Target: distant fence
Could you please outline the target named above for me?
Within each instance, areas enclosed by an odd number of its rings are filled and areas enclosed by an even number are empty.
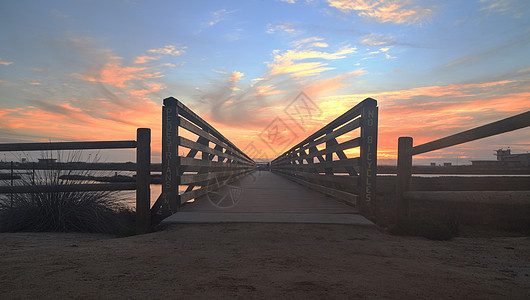
[[[352,108],[275,159],[271,163],[271,170],[284,175],[299,183],[326,194],[358,206],[362,212],[370,213],[375,199],[377,167],[377,141],[378,115],[377,100],[367,98]],[[343,151],[360,147],[360,157],[348,157]],[[352,131],[361,128],[358,136],[352,137]],[[341,138],[347,140],[339,142]]]
[[[178,211],[180,207],[190,200],[206,194],[210,191],[239,178],[254,169],[255,162],[214,128],[177,99],[171,97],[165,99],[162,114],[162,192],[151,210],[152,216],[158,215],[167,216]],[[187,151],[185,156],[178,156],[178,150]],[[185,190],[179,193],[179,186],[186,186]],[[194,158],[200,153],[200,158]]]
[[[136,182],[124,183],[79,184],[49,185],[0,186],[0,194],[29,193],[66,192],[103,191],[136,190],[136,227],[138,233],[143,233],[148,232],[151,224],[149,211],[150,207],[150,176],[151,152],[150,148],[151,136],[151,130],[147,128],[139,128],[137,131],[137,140],[121,141],[102,141],[80,142],[28,143],[20,143],[0,144],[0,152],[33,151],[73,150],[108,149],[113,149],[136,148]]]
[[[412,172],[412,156],[441,149],[492,136],[523,128],[530,126],[530,111],[524,113],[459,133],[420,145],[413,147],[413,137],[400,137],[398,141],[398,162],[396,192],[396,201],[397,217],[402,218],[408,216],[410,212],[410,206],[409,201],[412,199],[421,199],[436,198],[438,199],[449,196],[454,197],[460,194],[465,198],[469,196],[469,192],[450,192],[451,194],[440,192],[413,192],[409,191]],[[499,197],[500,192],[491,192],[491,197]]]

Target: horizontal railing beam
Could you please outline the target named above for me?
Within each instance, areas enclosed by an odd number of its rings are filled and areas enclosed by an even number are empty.
[[[530,126],[530,111],[498,121],[459,133],[433,141],[420,145],[414,147],[409,150],[411,155],[415,155],[442,149],[449,147],[495,135],[508,132]]]
[[[206,127],[210,132],[210,134],[216,137],[222,141],[233,147],[239,153],[250,160],[252,159],[245,154],[245,153],[238,148],[218,131],[212,126],[195,113],[181,102],[178,99],[171,97],[164,99],[164,105],[175,105],[178,109],[180,115],[194,123],[200,127]]]
[[[137,144],[135,140],[129,141],[104,141],[82,142],[61,142],[39,143],[16,143],[0,144],[0,152],[15,151],[27,151],[66,150],[74,150],[97,149],[113,149],[136,148]]]
[[[136,171],[136,163],[64,163],[58,162],[47,164],[49,163],[40,163],[36,162],[24,163],[15,163],[12,168],[9,163],[0,163],[0,170],[7,170],[11,169],[18,170],[85,170],[97,170],[120,171]],[[160,164],[154,164],[150,171],[160,172],[161,168]]]
[[[299,148],[306,144],[314,141],[318,138],[333,131],[336,128],[347,122],[360,115],[363,107],[373,107],[377,106],[377,101],[371,98],[367,98],[362,101],[352,108],[325,126],[302,141],[285,152],[277,158],[275,160],[281,157],[294,149]]]
[[[225,142],[219,139],[210,133],[207,132],[200,128],[196,125],[184,118],[178,115],[178,125],[183,128],[219,146],[232,152],[233,153],[237,153],[242,159],[247,161],[250,163],[252,162],[251,159],[247,158],[246,155],[241,155],[240,150]]]
[[[98,184],[76,184],[54,185],[41,185],[7,186],[0,186],[0,194],[7,194],[14,193],[12,194],[27,193],[42,193],[65,192],[76,192],[99,191],[109,191],[132,190],[136,190],[136,183],[120,183]]]
[[[179,161],[179,166],[186,166],[186,172],[190,171],[194,168],[200,168],[204,167],[211,168],[215,170],[222,168],[239,168],[251,166],[247,163],[233,162],[227,163],[229,162],[221,162],[208,160],[204,160],[196,159],[189,157],[178,157]]]
[[[177,138],[177,142],[179,146],[185,147],[191,149],[196,150],[221,157],[231,159],[238,161],[242,163],[245,163],[250,165],[252,163],[245,161],[247,160],[243,158],[238,156],[233,155],[234,153],[231,154],[225,153],[221,151],[213,149],[205,145],[190,140],[181,136],[180,136],[178,137]]]

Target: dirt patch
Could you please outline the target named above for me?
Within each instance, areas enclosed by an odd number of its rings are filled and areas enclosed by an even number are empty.
[[[210,224],[176,225],[156,233],[125,238],[113,238],[103,235],[41,233],[0,233],[0,299],[48,298],[149,299],[177,298],[181,299],[206,298],[234,299],[265,298],[354,298],[437,299],[441,298],[492,299],[526,299],[530,293],[530,237],[503,237],[459,238],[443,242],[416,238],[391,236],[373,229],[341,225],[288,224]]]

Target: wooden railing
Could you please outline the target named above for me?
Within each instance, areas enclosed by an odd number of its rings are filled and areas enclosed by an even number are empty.
[[[377,139],[378,115],[377,100],[367,98],[351,109],[281,155],[271,162],[271,170],[286,176],[290,179],[314,189],[359,207],[363,213],[371,213],[372,207],[375,200],[377,157]],[[348,157],[345,150],[360,147],[360,157]],[[360,132],[356,137],[352,137],[353,131],[360,128]],[[347,139],[341,142],[337,140]]]
[[[152,216],[159,215],[163,217],[167,216],[178,211],[180,207],[188,202],[240,177],[254,169],[254,161],[233,144],[213,127],[175,98],[171,97],[165,99],[162,114],[162,192],[151,210]],[[177,150],[188,151],[184,157],[177,154]],[[185,191],[179,192],[179,186],[186,187]],[[200,158],[195,157],[200,153]]]
[[[396,206],[398,218],[403,218],[408,216],[410,212],[410,207],[409,202],[410,198],[415,198],[414,192],[410,192],[410,184],[412,172],[412,156],[441,149],[492,136],[523,128],[530,126],[530,111],[524,113],[459,133],[420,145],[413,147],[413,137],[400,137],[398,140],[398,162],[396,192]],[[427,197],[429,192],[423,192],[421,197]]]
[[[149,211],[150,207],[150,176],[151,152],[150,148],[151,132],[149,128],[139,128],[137,131],[137,140],[121,141],[68,142],[40,143],[22,143],[0,144],[0,152],[33,151],[42,151],[65,150],[113,149],[136,148],[136,157],[137,161],[136,166],[136,182],[124,183],[86,184],[44,185],[0,186],[0,194],[12,193],[32,193],[67,192],[136,190],[136,225],[137,233],[144,233],[148,232],[151,224]]]

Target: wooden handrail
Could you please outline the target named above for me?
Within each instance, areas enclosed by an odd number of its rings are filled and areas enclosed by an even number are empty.
[[[115,149],[132,148],[136,148],[136,141],[132,140],[127,141],[100,141],[78,142],[60,142],[38,143],[10,143],[0,144],[0,152],[17,151],[33,151],[62,150],[77,150],[100,149]]]
[[[349,203],[356,202],[364,214],[372,214],[372,204],[375,200],[377,152],[377,101],[371,98],[367,98],[343,114],[280,155],[271,162],[271,170],[287,176],[291,179],[332,196],[341,198]],[[361,129],[359,137],[349,137],[347,141],[338,142],[336,139],[359,128]],[[348,158],[344,150],[360,147],[360,156],[355,158]],[[333,161],[333,155],[337,155],[340,160]],[[345,173],[350,176],[335,175],[336,173]],[[318,149],[319,145],[326,145],[323,149]],[[359,194],[358,198],[354,193]]]
[[[160,215],[164,217],[176,212],[189,200],[194,199],[211,191],[216,183],[221,181],[234,180],[254,169],[255,162],[213,127],[178,100],[172,97],[164,99],[164,105],[162,109],[163,124],[162,139],[162,192],[151,210],[151,216]],[[180,128],[184,129],[198,137],[196,141],[179,135]],[[179,156],[176,151],[177,147],[189,151],[185,156]],[[178,189],[180,185],[187,186],[187,190],[180,194]],[[194,158],[199,152],[201,155],[201,159]],[[213,160],[217,157],[217,161]]]
[[[136,179],[136,183],[89,184],[47,185],[5,186],[0,186],[0,193],[39,193],[43,192],[48,193],[52,192],[103,191],[136,190],[136,226],[137,233],[147,233],[150,229],[150,190],[151,152],[150,148],[151,134],[149,128],[137,128],[137,141],[118,141],[61,142],[39,143],[18,143],[0,144],[0,151],[33,151],[76,150],[99,149],[116,149],[137,148]],[[57,169],[52,166],[47,166],[46,169]],[[63,164],[58,169],[62,169],[68,166]]]
[[[530,126],[530,111],[523,113],[488,124],[468,130],[430,142],[421,145],[415,146],[409,150],[411,155],[415,155],[433,151],[469,142],[487,137],[504,133]]]
[[[410,204],[405,195],[410,189],[410,182],[412,174],[412,156],[442,149],[461,144],[496,135],[512,131],[530,126],[530,110],[523,113],[494,122],[468,130],[436,140],[419,145],[413,146],[413,137],[400,137],[398,140],[397,180],[396,187],[396,214],[398,218],[406,218],[410,213]]]

